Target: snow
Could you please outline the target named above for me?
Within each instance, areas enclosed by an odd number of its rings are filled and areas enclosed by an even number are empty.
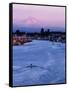
[[[65,44],[60,43],[56,42],[52,42],[43,40],[34,40],[31,42],[23,44],[25,45],[17,46],[13,46],[13,86],[18,86],[31,85],[48,84],[63,83],[65,83]],[[31,64],[34,65],[36,66],[31,68],[32,67],[30,67]]]

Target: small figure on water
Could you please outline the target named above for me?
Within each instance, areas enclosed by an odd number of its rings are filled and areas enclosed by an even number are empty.
[[[30,66],[31,69],[33,67],[31,63]]]

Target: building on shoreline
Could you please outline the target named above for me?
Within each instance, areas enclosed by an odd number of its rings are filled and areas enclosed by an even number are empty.
[[[26,36],[27,35],[19,36],[14,35],[12,39],[12,44],[15,45],[21,45],[27,42],[31,42],[33,40],[31,38]]]
[[[14,34],[13,32],[12,39],[12,45],[23,45],[24,43],[31,42],[33,40],[48,40],[54,42],[58,42],[65,43],[66,41],[66,33],[64,32],[50,31],[50,29],[49,29],[46,31],[45,32],[43,28],[42,27],[40,32],[26,32],[28,33],[24,32],[20,32],[18,29]]]

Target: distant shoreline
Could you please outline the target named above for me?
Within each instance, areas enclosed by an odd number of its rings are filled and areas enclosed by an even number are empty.
[[[51,32],[49,28],[47,31],[44,31],[44,28],[41,28],[41,30],[38,34],[38,32],[30,33],[26,32],[28,33],[24,32],[20,32],[18,29],[15,33],[12,33],[12,45],[23,45],[23,44],[28,42],[32,42],[32,40],[46,40],[54,42],[58,42],[65,43],[66,41],[66,32],[57,32],[59,31],[55,32]]]

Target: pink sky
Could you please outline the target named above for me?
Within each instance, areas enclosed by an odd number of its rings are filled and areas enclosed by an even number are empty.
[[[30,26],[34,27],[36,26],[51,27],[63,27],[64,29],[65,25],[65,7],[57,7],[47,6],[43,6],[29,5],[17,4],[13,4],[13,23],[14,25],[23,26],[29,26],[30,28]]]

